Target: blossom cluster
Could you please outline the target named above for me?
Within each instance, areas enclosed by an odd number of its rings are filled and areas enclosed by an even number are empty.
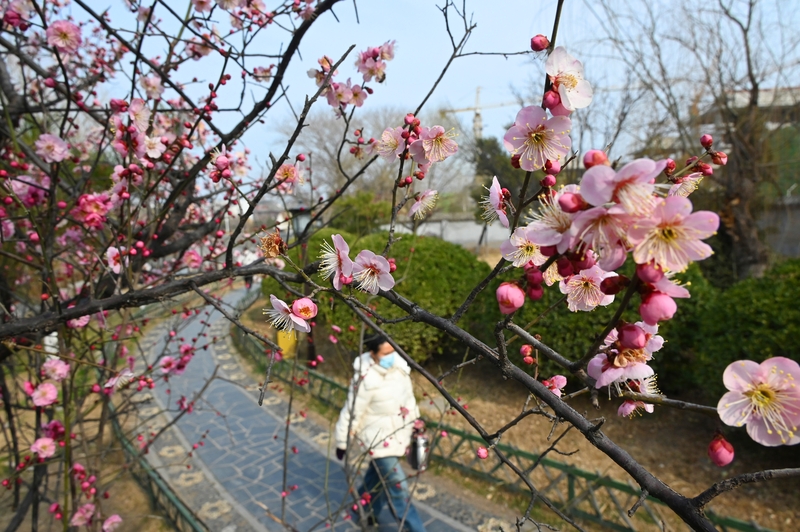
[[[333,80],[334,76],[338,75],[338,71],[331,72],[334,62],[330,57],[324,56],[317,60],[321,68],[308,70],[308,76],[316,81],[317,87],[322,87],[329,76],[329,85],[324,89],[322,94],[326,97],[328,104],[334,108],[338,116],[342,116],[349,104],[360,108],[368,96],[373,93],[373,89],[365,84],[374,81],[381,84],[385,79],[387,62],[394,58],[395,41],[387,41],[383,45],[369,48],[359,53],[355,63],[358,73],[362,74],[363,84],[354,84],[349,77],[346,82],[338,82]]]

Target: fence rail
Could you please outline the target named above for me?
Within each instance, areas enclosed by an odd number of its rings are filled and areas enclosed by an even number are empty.
[[[497,444],[498,448],[523,471],[531,470],[530,477],[540,488],[540,492],[548,497],[568,515],[592,522],[608,530],[623,532],[635,532],[647,527],[652,529],[661,522],[657,508],[664,503],[651,497],[644,502],[634,518],[628,518],[627,511],[639,498],[640,490],[634,486],[611,478],[598,472],[585,471],[569,464],[524,451],[505,444]],[[434,461],[494,483],[514,492],[528,492],[523,482],[493,454],[486,460],[477,459],[477,446],[486,444],[481,437],[453,427],[438,424],[437,431],[447,431],[448,436],[435,438],[432,442],[431,457]],[[347,387],[314,370],[308,369],[303,372],[309,383],[297,388],[325,404],[335,408],[341,408],[347,397]],[[774,532],[755,523],[717,514],[706,508],[705,515],[723,532]],[[231,332],[238,350],[257,364],[266,364],[265,349],[254,339],[233,325]],[[272,377],[291,385],[292,364],[280,360],[273,365]],[[251,293],[238,307],[241,312],[258,298]],[[430,426],[437,423],[426,420]]]

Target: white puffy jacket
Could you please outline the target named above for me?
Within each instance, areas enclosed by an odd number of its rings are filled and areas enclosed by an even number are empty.
[[[348,429],[352,437],[349,444],[359,446],[360,450],[375,458],[394,456],[404,456],[410,443],[414,421],[420,416],[412,388],[409,365],[399,355],[395,355],[393,367],[386,369],[374,362],[369,352],[360,355],[353,363],[355,372],[349,388],[347,401],[341,412],[335,428],[335,436],[337,448],[343,449],[347,447],[348,439]]]

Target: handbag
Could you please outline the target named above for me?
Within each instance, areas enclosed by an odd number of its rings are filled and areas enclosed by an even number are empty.
[[[414,469],[422,472],[427,469],[430,446],[430,441],[426,432],[424,429],[415,429],[412,435],[411,441],[407,455],[410,466]]]

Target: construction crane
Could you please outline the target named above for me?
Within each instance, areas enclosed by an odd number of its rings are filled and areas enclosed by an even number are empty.
[[[486,105],[482,106],[480,103],[480,94],[481,88],[479,85],[476,89],[476,95],[475,104],[473,107],[469,107],[453,109],[444,109],[439,112],[443,116],[447,114],[474,111],[473,124],[473,135],[476,140],[482,139],[482,132],[483,126],[481,112],[482,109],[497,108],[511,106],[516,106],[520,105],[517,101]]]

